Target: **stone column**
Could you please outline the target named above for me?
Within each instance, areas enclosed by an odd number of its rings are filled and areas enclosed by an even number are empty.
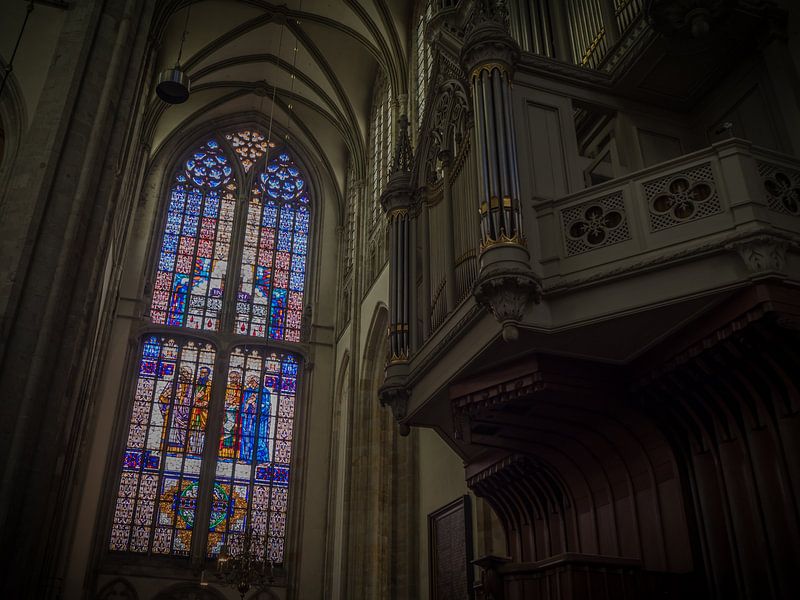
[[[147,95],[151,73],[147,70],[151,46],[148,36],[155,3],[148,0],[74,0],[65,12],[53,61],[45,76],[44,91],[33,113],[4,197],[0,228],[0,328],[0,396],[11,400],[0,406],[0,454],[2,458],[0,489],[0,538],[7,542],[0,551],[0,559],[10,574],[0,584],[0,598],[47,598],[59,596],[58,589],[75,528],[75,507],[80,504],[95,401],[114,402],[115,398],[95,398],[94,391],[105,351],[104,301],[100,293],[117,226],[127,222],[140,179],[144,148],[135,144],[142,122],[144,106],[136,100]],[[111,298],[117,290],[107,289]]]
[[[412,283],[410,263],[412,258],[410,243],[410,211],[413,195],[413,189],[411,177],[412,153],[408,129],[409,125],[407,116],[402,116],[398,122],[398,141],[391,173],[386,187],[381,196],[381,203],[389,221],[390,283],[389,302],[388,351],[385,382],[380,391],[381,404],[390,406],[397,421],[401,422],[401,435],[407,435],[410,430],[402,421],[406,417],[407,392],[405,384],[410,352],[410,300]]]
[[[461,59],[471,83],[476,133],[479,175],[479,203],[481,236],[479,265],[480,271],[473,292],[478,302],[487,307],[502,325],[504,339],[514,339],[517,334],[515,323],[520,321],[527,305],[538,298],[539,287],[530,267],[530,258],[522,225],[518,169],[511,95],[511,85],[514,67],[519,57],[519,48],[508,32],[508,17],[504,2],[497,0],[479,0],[474,4],[468,23]]]

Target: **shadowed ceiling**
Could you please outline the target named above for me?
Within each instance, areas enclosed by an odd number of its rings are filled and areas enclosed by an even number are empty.
[[[153,95],[148,101],[145,136],[155,154],[173,132],[228,115],[257,111],[272,119],[283,132],[288,126],[293,140],[308,151],[342,192],[348,154],[353,156],[357,178],[365,173],[368,121],[374,84],[379,70],[384,72],[399,95],[407,93],[407,65],[408,25],[413,7],[413,0],[292,0],[280,5],[260,0],[206,0],[166,2],[156,10],[152,33],[159,46],[157,64],[152,76],[175,64],[188,12],[188,30],[180,62],[192,81],[192,94],[186,104],[169,106]]]

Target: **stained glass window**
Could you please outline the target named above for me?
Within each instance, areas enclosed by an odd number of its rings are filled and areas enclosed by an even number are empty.
[[[241,273],[241,281],[236,304],[236,334],[299,342],[301,325],[310,214],[305,180],[287,152],[281,152],[270,160],[264,172],[260,173],[252,191],[247,215]]]
[[[432,64],[432,52],[430,46],[425,39],[425,29],[432,16],[432,6],[429,0],[425,0],[420,3],[417,19],[415,59],[416,75],[416,80],[414,88],[416,104],[417,132],[421,129],[425,108],[427,89],[430,77]]]
[[[225,398],[225,408],[222,431],[219,441],[207,551],[210,557],[217,555],[225,543],[234,555],[241,547],[245,532],[252,531],[255,550],[275,562],[283,562],[285,528],[298,362],[292,354],[270,353],[258,348],[238,347],[231,354]]]
[[[120,482],[114,502],[109,550],[153,555],[190,556],[193,535],[201,535],[194,548],[205,547],[207,556],[214,558],[225,544],[235,556],[246,532],[253,532],[255,551],[275,562],[283,562],[298,356],[269,348],[269,340],[300,341],[310,214],[306,180],[286,150],[277,150],[261,131],[246,129],[208,140],[182,162],[172,179],[156,263],[149,326],[160,333],[149,333],[143,338]],[[229,328],[247,340],[220,358],[210,342],[175,335],[175,327],[185,332],[202,328],[210,340]],[[225,389],[212,390],[215,357],[229,364]],[[230,264],[233,277],[241,265],[238,294],[225,293],[225,281]],[[215,445],[206,452],[215,462],[200,469],[207,434]],[[207,519],[210,511],[209,527],[194,527],[198,511]],[[248,210],[235,209],[239,202]]]
[[[183,342],[160,336],[150,336],[145,339],[140,360],[134,402],[114,515],[110,545],[111,550],[184,556],[189,554],[196,509],[202,452],[204,445],[214,366],[215,351],[209,344],[199,345],[192,341]]]
[[[380,203],[380,196],[387,182],[392,161],[393,145],[392,88],[381,73],[376,83],[375,101],[372,110],[372,122],[370,135],[372,172],[372,192],[373,200],[371,210],[371,225],[377,223],[383,214]]]
[[[218,143],[212,139],[207,142],[187,160],[177,174],[170,194],[166,222],[161,244],[150,314],[151,319],[154,323],[198,329],[218,330],[235,210],[236,187],[231,165]]]
[[[226,138],[230,143],[236,153],[239,157],[245,172],[249,172],[250,168],[266,153],[267,147],[274,148],[275,144],[272,142],[267,143],[265,135],[257,131],[245,130],[239,132],[227,134]]]

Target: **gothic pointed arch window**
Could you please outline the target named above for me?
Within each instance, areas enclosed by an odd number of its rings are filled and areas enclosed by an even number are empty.
[[[412,87],[414,95],[414,107],[416,118],[416,132],[418,137],[422,127],[426,103],[426,97],[432,68],[433,58],[430,45],[425,38],[426,27],[433,14],[433,8],[431,0],[421,0],[417,3],[414,24],[413,35],[414,39],[413,46],[413,52],[414,78],[412,82]]]
[[[233,555],[241,549],[245,534],[251,532],[256,550],[277,564],[283,562],[298,373],[301,357],[294,345],[300,342],[312,208],[306,179],[288,148],[274,147],[259,130],[247,129],[208,137],[182,158],[171,177],[152,267],[152,293],[140,343],[117,489],[111,512],[109,552],[186,557],[199,552],[213,559],[226,545]]]
[[[363,224],[367,246],[365,255],[367,266],[365,273],[364,288],[369,288],[382,269],[388,258],[388,237],[380,201],[380,197],[388,180],[393,153],[394,135],[394,113],[392,105],[392,88],[385,74],[381,72],[377,76],[374,88],[369,135],[369,166],[370,178],[368,182],[369,193],[365,197],[364,213],[366,217]]]

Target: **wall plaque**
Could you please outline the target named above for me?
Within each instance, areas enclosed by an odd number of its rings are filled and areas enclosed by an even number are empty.
[[[473,600],[472,532],[472,526],[469,496],[466,495],[428,515],[430,592],[431,600]]]

